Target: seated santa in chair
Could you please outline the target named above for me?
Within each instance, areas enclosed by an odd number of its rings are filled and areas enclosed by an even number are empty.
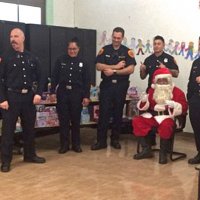
[[[133,129],[133,134],[138,137],[140,143],[143,150],[132,157],[137,160],[142,159],[153,157],[151,147],[149,135],[150,131],[154,128],[156,128],[157,132],[160,136],[159,164],[167,164],[167,151],[170,144],[171,139],[174,133],[175,128],[175,124],[174,117],[181,115],[186,115],[188,107],[184,92],[180,89],[175,86],[172,82],[172,77],[171,73],[168,68],[159,68],[153,73],[152,83],[152,87],[148,90],[148,94],[144,93],[142,94],[137,106],[140,111],[144,112],[139,116],[134,117],[132,121]]]

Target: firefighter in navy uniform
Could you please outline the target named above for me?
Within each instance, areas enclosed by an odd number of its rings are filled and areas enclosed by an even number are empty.
[[[154,53],[145,59],[144,63],[141,63],[140,70],[140,75],[141,79],[145,79],[149,74],[148,81],[148,86],[147,91],[150,87],[151,89],[152,77],[156,69],[161,68],[167,68],[171,71],[172,75],[172,77],[178,77],[179,71],[178,65],[177,64],[174,58],[170,55],[164,52],[164,48],[165,44],[164,38],[161,36],[155,36],[153,41],[153,45]]]
[[[200,117],[200,57],[193,62],[191,70],[189,79],[187,92],[187,96],[189,107],[189,116],[194,133],[196,148],[198,153],[197,154],[194,158],[190,158],[188,161],[189,164],[199,164],[200,162],[200,125],[199,121]]]
[[[148,75],[148,85],[146,90],[148,93],[148,89],[151,88],[152,78],[153,75],[156,70],[160,68],[168,68],[170,71],[172,75],[172,77],[178,77],[179,71],[178,65],[177,64],[174,58],[170,55],[164,52],[165,42],[163,37],[158,35],[154,37],[153,42],[153,47],[154,53],[145,59],[144,63],[141,63],[140,70],[140,77],[142,80],[146,78]],[[156,136],[154,132],[155,131],[151,131],[151,134],[149,134],[149,138],[150,142],[152,145],[156,145]]]
[[[82,152],[80,144],[80,121],[82,106],[86,106],[89,104],[90,88],[90,77],[89,68],[86,62],[81,58],[78,55],[80,48],[80,46],[77,38],[73,38],[67,45],[67,54],[62,56],[57,59],[55,64],[55,68],[52,75],[51,90],[52,96],[51,94],[52,101],[56,96],[52,94],[56,92],[57,100],[57,110],[60,126],[60,148],[58,152],[61,154],[66,153],[69,149],[69,144],[70,122],[71,125],[72,150],[78,153]],[[59,86],[55,91],[57,85]]]
[[[40,103],[43,86],[43,82],[40,72],[38,59],[29,52],[24,49],[24,42],[25,38],[22,30],[16,28],[11,31],[10,36],[10,41],[12,48],[6,53],[1,57],[0,66],[0,106],[3,117],[2,127],[1,148],[1,158],[2,162],[1,169],[2,172],[6,172],[10,171],[10,166],[12,158],[13,138],[16,126],[16,122],[19,116],[21,119],[21,123],[23,131],[24,147],[24,161],[27,162],[40,163],[44,163],[45,159],[37,156],[35,152],[34,139],[34,128],[36,113],[35,104]],[[37,89],[34,93],[32,89],[34,82],[37,82]]]
[[[109,124],[111,113],[112,112],[113,121],[112,124],[111,142],[111,146],[117,149],[121,149],[121,146],[119,142],[119,137],[121,125],[122,118],[123,108],[125,101],[127,90],[129,86],[129,76],[134,70],[136,63],[133,52],[125,46],[121,45],[124,35],[124,29],[118,27],[113,30],[112,37],[112,44],[106,46],[101,49],[96,59],[96,67],[98,71],[101,71],[101,75],[102,81],[100,85],[100,98],[99,117],[97,133],[97,142],[91,146],[91,150],[97,150],[102,149],[107,147],[107,131]]]

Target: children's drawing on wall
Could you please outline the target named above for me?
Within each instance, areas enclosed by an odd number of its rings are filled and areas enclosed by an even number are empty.
[[[131,37],[131,39],[130,43],[129,48],[133,50],[133,52],[135,52],[136,46],[136,39],[133,37]]]
[[[152,47],[151,43],[150,45],[150,40],[147,40],[145,47],[145,53],[152,53],[151,49]]]
[[[100,36],[100,40],[99,45],[101,46],[105,46],[106,45],[108,41],[107,36],[107,32],[105,29]]]
[[[192,61],[200,57],[200,36],[199,38],[198,45],[198,49],[195,50],[195,46],[193,41],[188,42],[188,44],[187,46],[187,42],[183,41],[173,40],[175,39],[170,38],[165,46],[164,52],[177,56],[181,56],[186,59]],[[149,54],[153,53],[153,41],[147,38],[143,44],[143,40],[140,38],[137,39],[137,38],[132,35],[132,37],[130,37],[130,40],[127,36],[123,39],[122,43],[123,45],[128,47],[134,51],[136,55],[142,55]],[[99,35],[99,41],[98,45],[101,46],[101,47],[112,43],[112,37],[110,33],[108,37],[108,31],[104,30]]]
[[[168,43],[165,45],[165,52],[171,54],[173,50],[173,43],[174,43],[173,39],[169,39]]]
[[[135,55],[139,55],[141,53],[143,55],[144,55],[143,48],[145,47],[142,42],[142,39],[138,39],[138,43],[136,47],[138,50],[137,54]]]
[[[184,50],[188,52],[187,53],[185,59],[188,59],[190,56],[191,62],[193,59],[194,46],[194,42],[190,41],[192,42],[189,42],[188,47]]]
[[[200,56],[200,38],[199,36],[198,47],[198,51],[194,58],[194,59],[198,59]]]
[[[172,54],[178,55],[179,43],[180,42],[176,41],[172,51],[171,54],[174,55]]]
[[[122,43],[123,45],[128,47],[128,42],[126,41],[128,41],[126,37],[124,37]]]
[[[186,47],[185,42],[182,41],[180,46],[180,50],[179,55],[185,56],[184,55],[185,49]]]

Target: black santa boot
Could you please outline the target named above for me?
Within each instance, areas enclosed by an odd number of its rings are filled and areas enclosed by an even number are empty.
[[[147,136],[145,137],[140,137],[139,139],[139,143],[140,143],[142,147],[142,151],[141,152],[134,155],[133,158],[134,159],[138,160],[147,158],[151,158],[153,157],[152,153],[151,146],[149,143],[148,137]]]
[[[168,160],[167,159],[167,154],[170,144],[170,140],[168,139],[160,139],[160,144],[159,159],[159,163],[162,164],[167,164]]]

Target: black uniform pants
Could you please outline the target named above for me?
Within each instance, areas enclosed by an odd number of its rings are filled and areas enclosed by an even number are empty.
[[[2,127],[1,148],[1,157],[2,163],[10,163],[12,159],[13,141],[14,134],[16,127],[16,123],[19,116],[20,118],[23,131],[24,149],[24,158],[31,158],[36,155],[35,154],[34,137],[35,137],[34,132],[34,127],[36,114],[36,110],[34,105],[33,104],[33,94],[34,93],[30,92],[27,94],[21,94],[12,92],[8,92],[7,96],[8,96],[9,109],[7,110],[1,109],[3,117]]]
[[[113,117],[112,126],[111,136],[111,140],[119,140],[119,135],[121,130],[121,126],[123,110],[124,105],[126,96],[127,90],[129,86],[129,82],[127,81],[120,82],[114,83],[105,83],[103,80],[100,85],[100,92],[99,117],[97,133],[97,141],[101,143],[106,143],[107,137],[107,132],[109,125],[111,115]]]
[[[200,96],[196,95],[194,95],[189,101],[189,116],[190,120],[194,133],[195,140],[197,151],[200,152]]]
[[[74,89],[70,90],[64,89],[59,89],[58,87],[57,96],[57,110],[60,126],[60,141],[61,147],[66,147],[69,145],[70,125],[71,122],[71,128],[72,132],[71,133],[72,141],[72,145],[75,146],[79,146],[80,144],[80,121],[82,106],[83,95],[83,91],[80,89]]]

